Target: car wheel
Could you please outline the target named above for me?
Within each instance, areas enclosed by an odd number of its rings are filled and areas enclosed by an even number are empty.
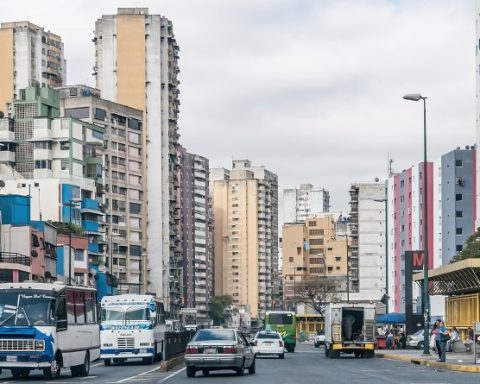
[[[112,360],[110,359],[104,359],[104,365],[107,366],[111,366],[112,362]]]
[[[204,376],[208,376],[210,373],[211,372],[207,369],[203,369],[202,372],[202,373]]]
[[[279,359],[284,359],[285,355],[284,357],[284,353],[282,353],[278,355],[279,357]]]
[[[421,350],[422,348],[423,350],[424,344],[424,343],[425,342],[421,341],[417,344],[417,349]]]
[[[254,358],[249,368],[248,367],[249,374],[255,374],[256,370],[256,359]]]
[[[319,348],[319,344],[315,342],[314,345],[315,348]]]
[[[194,377],[196,373],[196,371],[195,367],[191,366],[190,366],[186,368],[186,371],[187,377]]]

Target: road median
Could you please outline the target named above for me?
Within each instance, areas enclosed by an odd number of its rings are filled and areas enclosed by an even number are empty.
[[[184,355],[182,354],[173,357],[167,360],[162,361],[160,365],[160,371],[163,372],[167,372],[171,370],[184,362]]]

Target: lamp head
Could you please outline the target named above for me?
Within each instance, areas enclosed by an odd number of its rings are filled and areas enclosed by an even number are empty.
[[[419,93],[415,93],[413,94],[407,94],[403,96],[403,99],[408,100],[415,101],[419,101],[421,99],[426,99],[426,97],[424,97],[420,94]]]

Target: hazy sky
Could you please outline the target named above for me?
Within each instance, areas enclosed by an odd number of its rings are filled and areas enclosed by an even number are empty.
[[[231,158],[249,158],[254,164],[263,165],[278,175],[280,190],[310,183],[330,190],[332,210],[348,210],[348,189],[352,182],[386,178],[388,157],[394,158],[393,169],[399,171],[423,159],[423,111],[421,103],[403,101],[404,93],[419,92],[427,96],[427,123],[429,135],[429,158],[436,158],[456,147],[475,144],[475,17],[474,0],[349,0],[213,0],[111,1],[51,0],[47,2],[18,0],[0,2],[0,22],[27,20],[61,36],[65,46],[69,84],[82,83],[93,86],[94,46],[92,41],[95,22],[103,14],[115,14],[118,7],[148,7],[151,14],[161,14],[172,20],[177,41],[180,47],[180,141],[189,151],[208,157],[212,167],[231,167]]]

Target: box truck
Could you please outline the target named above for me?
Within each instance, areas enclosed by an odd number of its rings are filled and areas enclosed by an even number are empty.
[[[327,357],[332,358],[338,358],[341,353],[345,353],[354,354],[355,357],[364,357],[369,358],[374,357],[375,341],[375,304],[351,303],[328,303],[325,309],[325,352]]]

